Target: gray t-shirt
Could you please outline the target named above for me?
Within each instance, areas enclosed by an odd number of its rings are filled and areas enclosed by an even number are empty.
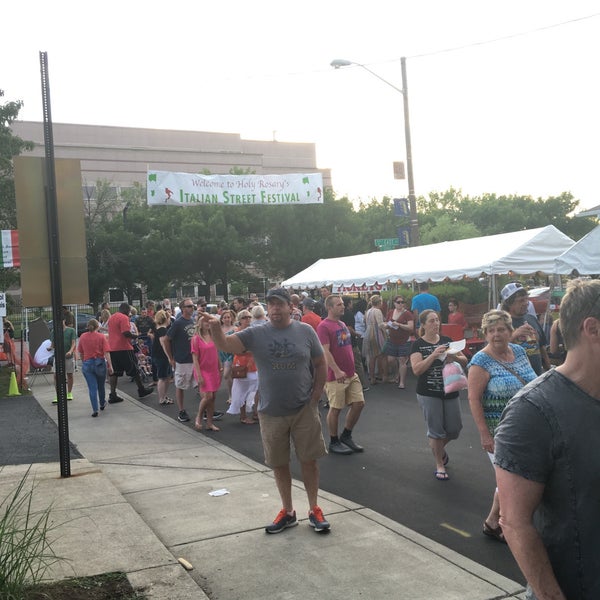
[[[294,414],[303,408],[310,400],[313,383],[311,360],[323,355],[323,349],[313,328],[305,323],[292,320],[289,326],[281,329],[277,328],[270,322],[260,327],[249,327],[237,333],[245,348],[253,354],[259,377],[259,411],[272,416],[285,416]]]
[[[596,600],[600,598],[600,437],[600,401],[590,396],[574,383],[555,370],[551,370],[524,387],[507,406],[495,434],[495,463],[505,470],[545,485],[542,501],[534,516],[534,523],[542,538],[559,584],[566,597],[581,600]]]

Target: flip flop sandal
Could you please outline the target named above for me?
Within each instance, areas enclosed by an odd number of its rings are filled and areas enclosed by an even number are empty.
[[[491,537],[501,542],[502,543],[506,543],[502,530],[501,526],[499,524],[497,528],[493,528],[486,522],[484,522],[483,527],[483,534],[489,537]]]
[[[435,471],[434,474],[435,478],[439,481],[449,481],[449,477],[448,473],[440,471]]]

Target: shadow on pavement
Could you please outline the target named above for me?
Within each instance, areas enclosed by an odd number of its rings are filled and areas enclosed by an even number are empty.
[[[60,461],[58,427],[41,407],[35,397],[26,395],[0,398],[0,465],[15,465],[31,463],[47,463]],[[83,458],[74,445],[70,443],[70,458]]]

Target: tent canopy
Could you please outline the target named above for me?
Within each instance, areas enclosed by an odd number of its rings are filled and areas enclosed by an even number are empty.
[[[575,242],[551,225],[542,228],[447,242],[395,250],[319,260],[304,270],[283,282],[282,286],[296,288],[313,288],[325,285],[356,286],[380,284],[392,282],[460,280],[465,277],[476,278],[484,274],[492,275],[512,272],[516,274],[529,274],[540,271],[552,274],[556,257],[570,248]]]
[[[600,274],[600,226],[598,226],[555,259],[555,273],[560,274],[571,274],[575,269],[580,275]]]

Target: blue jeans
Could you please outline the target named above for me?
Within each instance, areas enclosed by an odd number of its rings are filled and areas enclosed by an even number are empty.
[[[101,407],[105,406],[105,397],[106,363],[104,358],[91,358],[83,361],[82,371],[88,387],[91,405],[94,412],[98,412],[98,399]]]

